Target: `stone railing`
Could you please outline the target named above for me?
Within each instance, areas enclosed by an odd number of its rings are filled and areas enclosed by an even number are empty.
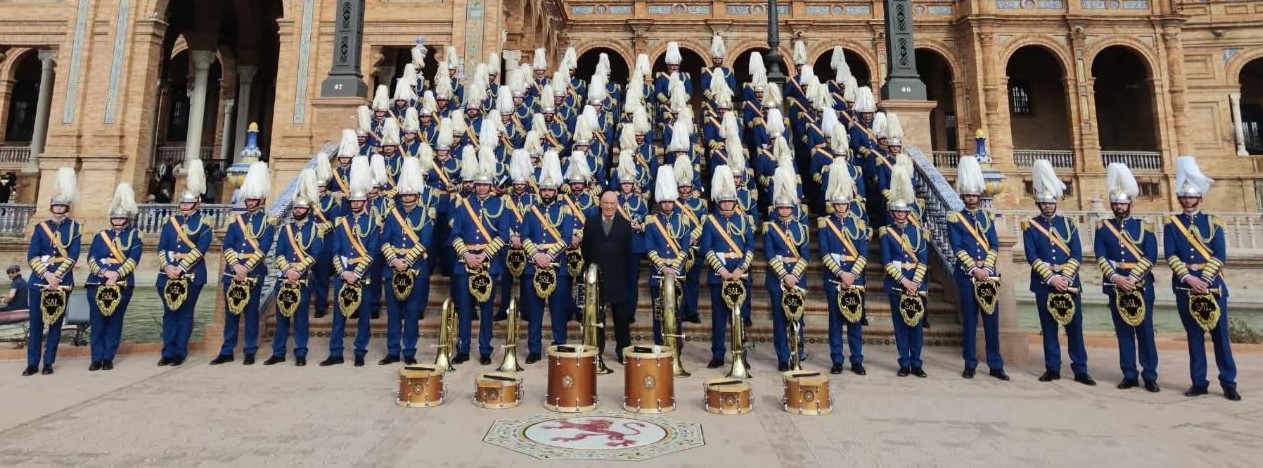
[[[934,166],[940,169],[955,168],[957,167],[959,160],[962,155],[959,151],[932,151],[932,161]]]
[[[906,151],[912,159],[917,173],[916,181],[918,196],[924,203],[922,219],[940,263],[949,273],[952,269],[953,256],[947,229],[947,214],[964,208],[959,196],[952,186],[943,176],[936,166],[916,147],[907,147]]]
[[[162,228],[168,221],[169,217],[179,212],[178,204],[139,204],[139,213],[136,220],[136,226],[142,233],[155,235],[161,232]],[[198,208],[203,216],[209,221],[215,231],[221,231],[225,229],[232,216],[232,210],[231,205],[221,204],[201,204]]]
[[[0,164],[9,165],[24,165],[30,161],[31,151],[30,146],[0,146]]]
[[[1141,172],[1161,172],[1163,168],[1163,158],[1159,152],[1141,151],[1102,151],[1101,155],[1103,165],[1107,166],[1112,163],[1118,162],[1126,164],[1131,170]]]
[[[1213,213],[1224,223],[1225,239],[1230,256],[1233,251],[1263,251],[1263,213]],[[1073,219],[1078,223],[1080,240],[1085,253],[1089,253],[1093,250],[1095,232],[1100,220],[1112,218],[1112,214],[1083,211],[1060,211],[1059,214]],[[1012,210],[1003,212],[1003,216],[997,219],[997,230],[1004,230],[1016,236],[1021,236],[1021,221],[1039,214],[1034,210]],[[1162,256],[1162,244],[1164,235],[1162,226],[1167,213],[1135,213],[1134,216],[1154,225],[1158,243],[1158,253]]]
[[[0,204],[0,236],[20,236],[24,234],[25,229],[34,213],[37,207],[32,204]]]
[[[1048,159],[1054,168],[1063,169],[1074,169],[1074,155],[1072,151],[1068,150],[1043,150],[1015,149],[1013,152],[1014,161],[1017,167],[1028,168],[1032,166],[1034,161],[1041,159]]]

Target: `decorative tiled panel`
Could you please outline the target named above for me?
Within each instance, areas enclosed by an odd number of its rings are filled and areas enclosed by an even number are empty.
[[[806,13],[812,15],[830,15],[832,8],[828,5],[806,5]]]
[[[740,5],[725,4],[725,13],[729,15],[766,15],[766,8],[765,4]],[[779,15],[790,15],[790,5],[778,5],[777,10]],[[806,8],[810,9],[814,6],[809,6]]]
[[[997,0],[996,5],[997,9],[1021,9],[1021,0]]]
[[[845,12],[847,15],[858,16],[872,16],[872,10],[870,5],[849,5],[845,7]]]
[[[609,8],[609,14],[625,15],[629,15],[633,13],[633,5],[610,5]]]
[[[1063,9],[1065,8],[1063,0],[1040,0],[1038,3],[1040,9]]]
[[[570,8],[570,13],[574,15],[589,15],[594,13],[596,7],[589,5],[572,5]]]
[[[1082,9],[1106,9],[1106,2],[1103,0],[1082,0],[1081,5]]]
[[[954,14],[954,5],[931,5],[927,7],[927,13],[931,15],[940,15],[949,16]]]
[[[1122,4],[1123,9],[1146,10],[1150,9],[1150,4],[1148,0],[1125,0]]]
[[[999,9],[1064,9],[1064,0],[996,0],[996,7]],[[1091,0],[1083,0],[1085,3]]]

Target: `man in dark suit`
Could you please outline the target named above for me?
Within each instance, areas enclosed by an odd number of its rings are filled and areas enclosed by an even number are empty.
[[[626,266],[633,261],[632,252],[632,228],[629,221],[618,213],[618,199],[615,191],[607,191],[602,194],[600,201],[600,212],[588,218],[584,225],[582,248],[584,257],[590,264],[594,263],[600,267],[600,306],[611,305],[615,330],[616,348],[615,352],[618,362],[622,363],[622,350],[631,344],[630,325],[634,317],[634,304],[629,303],[630,294],[627,289]],[[602,354],[604,350],[605,337],[602,331],[599,335],[599,344]]]

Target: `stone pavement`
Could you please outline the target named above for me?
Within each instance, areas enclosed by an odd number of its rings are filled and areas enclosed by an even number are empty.
[[[1263,451],[1263,352],[1237,353],[1243,402],[1227,402],[1214,384],[1209,396],[1189,400],[1181,395],[1187,385],[1187,354],[1181,349],[1161,352],[1161,393],[1113,389],[1120,377],[1113,348],[1091,348],[1091,370],[1101,385],[1089,387],[1067,380],[1046,384],[1038,382],[1040,348],[1032,346],[1032,363],[1008,366],[1013,382],[1000,382],[985,375],[985,365],[976,380],[961,380],[959,353],[951,348],[926,348],[927,379],[897,378],[893,346],[867,346],[868,376],[833,376],[835,413],[824,417],[791,416],[780,409],[781,384],[770,345],[761,345],[752,353],[756,406],[749,416],[717,416],[702,411],[701,380],[724,373],[703,367],[709,350],[691,344],[684,363],[693,376],[675,381],[679,409],[665,417],[702,423],[706,446],[647,460],[646,466],[772,467],[839,466],[1259,466]],[[480,410],[471,405],[474,374],[488,370],[471,361],[445,377],[449,397],[443,406],[430,409],[396,408],[397,368],[376,366],[376,351],[365,368],[314,366],[325,357],[323,340],[313,340],[311,365],[300,369],[288,363],[271,367],[230,364],[210,368],[204,355],[179,368],[155,367],[156,355],[122,355],[114,372],[88,372],[86,359],[61,360],[53,376],[20,377],[22,362],[0,362],[0,463],[4,466],[495,466],[583,466],[630,462],[544,461],[481,442],[492,422],[541,413],[547,370],[542,364],[527,366],[525,402],[509,410]],[[620,410],[624,379],[620,367],[611,362],[616,374],[599,377],[602,411]],[[818,370],[827,365],[827,346],[814,346],[806,368]],[[433,350],[423,350],[423,363],[432,359]]]

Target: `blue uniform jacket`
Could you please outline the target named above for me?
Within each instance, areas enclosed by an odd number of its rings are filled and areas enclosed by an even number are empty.
[[[1046,283],[1055,274],[1059,273],[1072,279],[1072,287],[1079,288],[1081,284],[1078,272],[1082,260],[1082,251],[1076,223],[1070,219],[1059,215],[1049,218],[1038,216],[1022,221],[1024,250],[1027,262],[1032,266],[1030,282],[1030,290],[1035,293],[1047,293],[1055,290]],[[1055,240],[1044,234],[1041,229],[1054,236]]]
[[[187,275],[192,275],[191,284],[199,287],[207,282],[207,271],[204,259],[204,255],[209,248],[213,237],[213,228],[199,211],[194,211],[188,218],[180,214],[173,215],[163,227],[157,248],[159,256],[159,268],[163,269],[170,265],[179,266]],[[165,287],[166,275],[160,274],[157,279],[157,287]]]
[[[1121,221],[1114,219],[1103,219],[1096,232],[1094,244],[1094,252],[1103,275],[1102,291],[1108,293],[1110,289],[1103,285],[1110,284],[1110,277],[1114,274],[1131,277],[1141,282],[1137,286],[1141,288],[1153,285],[1153,276],[1151,270],[1157,257],[1157,242],[1152,226],[1137,218],[1129,218]]]
[[[1164,255],[1173,271],[1172,282],[1173,287],[1183,287],[1182,278],[1186,275],[1196,275],[1210,283],[1211,288],[1221,288],[1221,297],[1228,297],[1228,288],[1221,275],[1223,267],[1227,259],[1224,225],[1220,219],[1205,213],[1199,212],[1192,215],[1183,214],[1173,215],[1168,218],[1164,227]],[[1180,226],[1189,232],[1187,237],[1181,230]]]
[[[42,276],[47,272],[53,272],[61,278],[61,285],[74,286],[73,267],[80,255],[81,226],[77,221],[67,218],[59,223],[48,220],[39,223],[33,231],[27,255],[28,263],[32,270],[29,282],[31,288],[47,285]]]
[[[746,281],[751,279],[749,270],[753,260],[756,247],[754,237],[755,225],[752,217],[735,214],[726,217],[717,214],[707,216],[702,220],[701,249],[704,260],[712,268],[707,277],[707,284],[718,285],[722,281],[717,272],[720,268],[725,268],[730,272],[740,268],[746,275]],[[735,251],[729,244],[723,235],[724,231],[736,246]]]
[[[922,230],[909,221],[903,228],[893,224],[881,228],[881,256],[886,276],[883,287],[887,293],[901,293],[903,289],[900,283],[904,278],[919,283],[919,291],[928,292],[928,251],[927,240]]]
[[[103,284],[104,280],[100,278],[100,274],[106,271],[116,271],[119,276],[116,284],[120,284],[125,288],[132,288],[135,283],[134,273],[143,253],[143,244],[137,229],[129,227],[117,232],[112,229],[101,231],[94,237],[88,255],[90,277],[85,283],[89,285]],[[109,247],[112,243],[114,248]]]

